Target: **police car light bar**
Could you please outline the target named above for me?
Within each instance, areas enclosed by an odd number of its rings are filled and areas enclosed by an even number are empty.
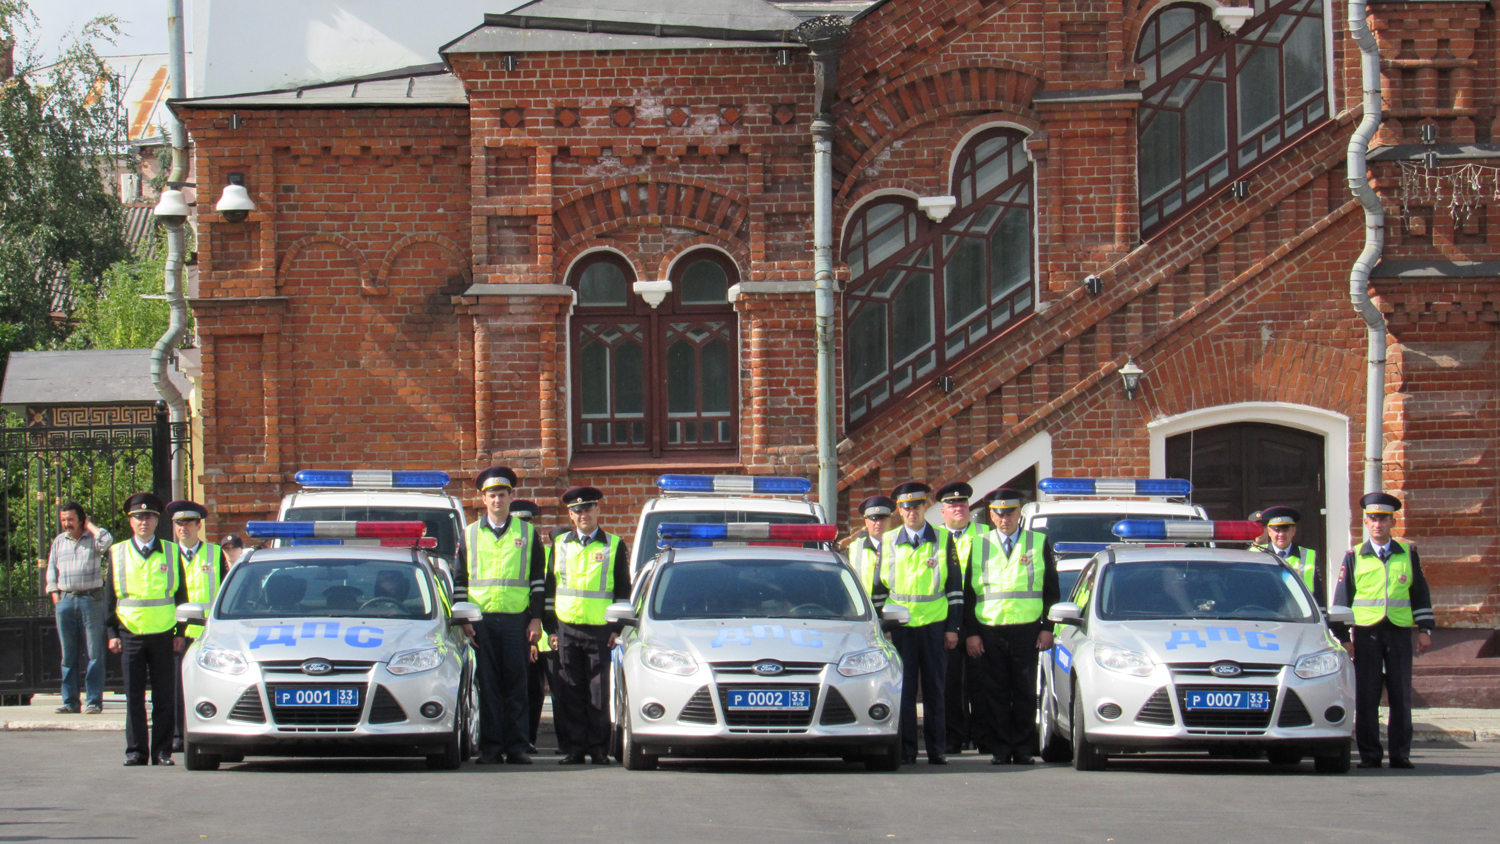
[[[1255,522],[1245,521],[1163,520],[1129,519],[1116,522],[1112,530],[1115,535],[1126,541],[1151,541],[1156,540],[1250,542],[1261,536],[1262,526]]]
[[[1091,555],[1109,548],[1109,543],[1075,542],[1058,542],[1054,544],[1054,553],[1069,555]]]
[[[736,541],[740,542],[771,541],[794,542],[831,542],[836,538],[838,527],[831,524],[774,524],[756,523],[701,524],[695,523],[663,523],[658,526],[658,536],[663,540]]]
[[[304,488],[401,489],[441,489],[451,481],[449,475],[440,471],[414,470],[300,470],[294,476],[295,481]]]
[[[287,539],[382,539],[405,540],[397,544],[407,548],[426,533],[426,525],[419,521],[251,521],[246,523],[246,534],[256,538]]]
[[[670,474],[660,476],[657,480],[658,488],[664,493],[691,493],[777,495],[796,495],[805,496],[812,491],[812,482],[806,478],[735,475],[682,475]]]
[[[416,539],[392,539],[388,538],[375,540],[359,539],[346,539],[298,538],[286,540],[291,547],[313,546],[368,546],[433,549],[437,548],[437,537],[423,537]]]
[[[1038,489],[1047,494],[1059,496],[1128,496],[1151,497],[1188,497],[1192,491],[1192,483],[1184,479],[1114,479],[1058,478],[1044,478],[1038,482]]]

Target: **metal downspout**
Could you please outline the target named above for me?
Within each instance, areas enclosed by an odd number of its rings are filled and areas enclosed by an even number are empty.
[[[183,395],[167,375],[167,368],[185,329],[187,309],[182,287],[182,276],[185,248],[184,222],[167,222],[167,250],[164,275],[165,294],[170,310],[168,329],[156,343],[151,353],[151,381],[168,408],[169,421],[175,431],[187,420]],[[167,0],[168,11],[170,92],[173,99],[186,98],[183,0]],[[179,189],[185,184],[187,168],[185,127],[169,109],[168,127],[172,146],[172,163],[167,188]],[[184,497],[183,457],[181,451],[172,447],[172,491],[175,498]]]
[[[1368,25],[1366,0],[1349,0],[1349,31],[1362,52],[1363,117],[1348,146],[1347,165],[1349,186],[1365,209],[1365,246],[1350,273],[1350,297],[1355,309],[1367,325],[1368,345],[1365,448],[1363,489],[1366,493],[1380,490],[1383,485],[1383,417],[1387,339],[1386,321],[1369,296],[1369,277],[1382,255],[1385,217],[1381,200],[1369,182],[1367,171],[1368,148],[1381,122],[1380,58],[1377,44]]]

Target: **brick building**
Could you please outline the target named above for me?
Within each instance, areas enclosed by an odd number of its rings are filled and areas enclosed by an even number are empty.
[[[269,516],[299,467],[442,467],[462,479],[498,460],[523,471],[522,494],[551,505],[564,487],[588,481],[610,492],[607,525],[628,531],[633,510],[662,471],[815,474],[811,121],[818,103],[812,63],[792,14],[759,0],[540,0],[452,35],[439,64],[293,90],[202,97],[176,104],[195,142],[199,184],[217,186],[241,172],[259,208],[242,224],[201,216],[197,321],[203,351],[204,487],[221,524]],[[1364,213],[1346,183],[1346,149],[1362,114],[1360,61],[1342,0],[1183,0],[883,0],[852,18],[833,93],[840,508],[905,479],[971,479],[979,490],[1048,475],[1191,475],[1214,515],[1233,518],[1276,501],[1305,511],[1304,540],[1337,555],[1356,531],[1365,425],[1366,327],[1350,304],[1350,272],[1364,244]],[[1421,543],[1442,626],[1492,628],[1499,622],[1496,566],[1498,253],[1486,219],[1495,194],[1495,18],[1489,2],[1369,2],[1380,44],[1385,116],[1369,166],[1387,211],[1384,254],[1370,282],[1390,335],[1384,426],[1385,485],[1407,501],[1406,532]],[[1127,398],[1119,372],[1129,358],[1146,372],[1137,395]]]

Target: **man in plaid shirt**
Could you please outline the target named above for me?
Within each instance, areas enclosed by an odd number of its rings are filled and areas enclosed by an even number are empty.
[[[80,698],[77,668],[81,638],[88,658],[84,680],[83,713],[101,714],[105,677],[105,652],[104,621],[105,609],[104,578],[107,567],[103,565],[104,556],[114,539],[107,530],[90,522],[83,507],[73,500],[59,506],[59,521],[63,531],[52,541],[46,572],[46,589],[55,605],[56,621],[61,647],[61,681],[63,702],[56,713],[80,713]]]

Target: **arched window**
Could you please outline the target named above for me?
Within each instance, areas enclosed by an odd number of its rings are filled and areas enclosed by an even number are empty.
[[[1138,122],[1139,196],[1142,233],[1146,238],[1327,118],[1323,10],[1323,0],[1255,0],[1256,15],[1235,35],[1227,35],[1205,7],[1196,3],[1171,6],[1154,16],[1143,28],[1135,56],[1145,73]]]
[[[635,277],[629,263],[615,253],[590,254],[573,268],[568,281],[579,294],[572,325],[575,450],[582,452],[643,452],[656,456],[676,450],[733,450],[737,444],[736,315],[728,300],[728,288],[738,281],[735,265],[716,251],[700,250],[679,259],[671,275],[674,290],[654,309],[631,288]]]
[[[993,129],[976,136],[959,155],[953,189],[959,204],[942,224],[932,224],[910,199],[880,199],[859,210],[847,229],[844,254],[852,277],[845,294],[845,372],[846,416],[851,426],[860,424],[942,374],[1020,317],[1031,312],[1034,304],[1032,240],[1032,169],[1024,151],[1024,135],[1014,130]]]

